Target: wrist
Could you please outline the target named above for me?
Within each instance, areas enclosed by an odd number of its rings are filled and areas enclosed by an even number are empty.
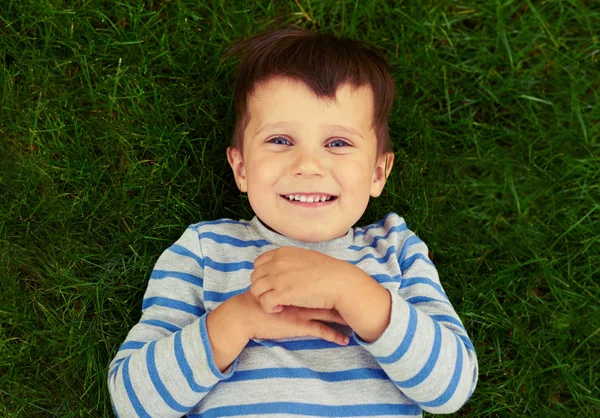
[[[246,297],[247,292],[232,297],[222,304],[227,304],[227,309],[230,316],[235,330],[249,340],[254,338],[254,334],[253,321],[250,315],[251,310],[248,307],[248,301]]]
[[[360,299],[366,287],[368,288],[369,282],[374,280],[370,276],[361,269],[350,263],[346,262],[342,262],[343,266],[337,270],[336,274],[338,278],[335,288],[334,306],[338,312],[342,313],[342,311],[351,309],[357,298]]]
[[[214,363],[220,372],[222,373],[232,364],[243,349],[248,343],[247,330],[240,310],[234,299],[230,298],[207,315],[206,320],[206,330],[213,354]]]
[[[390,292],[370,276],[359,268],[351,266],[360,271],[353,274],[349,275],[346,284],[346,290],[340,295],[339,304],[336,308],[342,317],[360,338],[369,343],[378,339],[389,325],[391,312],[391,297]]]

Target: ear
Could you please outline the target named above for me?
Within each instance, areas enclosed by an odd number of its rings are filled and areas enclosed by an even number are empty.
[[[242,154],[238,148],[227,147],[227,155],[228,161],[232,169],[235,179],[237,187],[239,188],[241,192],[247,192],[247,182],[245,169]]]
[[[378,197],[382,192],[385,185],[387,179],[391,171],[394,159],[394,155],[391,151],[382,155],[379,159],[376,164],[372,182],[370,190],[370,195],[373,197]]]

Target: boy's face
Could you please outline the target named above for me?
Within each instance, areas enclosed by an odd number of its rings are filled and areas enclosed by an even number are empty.
[[[370,88],[361,88],[354,92],[349,84],[339,87],[337,94],[337,104],[318,99],[303,83],[288,78],[276,77],[259,86],[249,100],[250,121],[245,131],[243,157],[237,149],[228,148],[227,153],[238,187],[247,192],[251,206],[258,218],[275,231],[288,237],[308,242],[322,242],[342,236],[357,222],[364,212],[371,196],[376,197],[380,195],[393,162],[393,154],[389,153],[376,160],[377,143],[375,133],[371,128],[373,117],[373,96]],[[291,194],[304,196],[317,195],[335,196],[333,201],[315,203],[292,201],[285,197]],[[276,123],[280,125],[268,127]]]

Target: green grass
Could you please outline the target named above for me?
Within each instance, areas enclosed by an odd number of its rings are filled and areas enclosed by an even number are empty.
[[[231,103],[233,62],[221,60],[222,54],[236,39],[257,32],[273,22],[290,23],[366,40],[386,50],[397,84],[398,98],[389,121],[397,161],[383,195],[373,201],[360,223],[374,222],[391,210],[401,214],[430,248],[448,294],[474,340],[480,367],[480,383],[469,403],[454,416],[600,417],[600,88],[600,12],[596,2],[582,0],[506,2],[402,2],[395,9],[375,2],[303,1],[179,1],[130,2],[26,0],[6,0],[0,3],[0,392],[0,415],[14,417],[83,417],[112,415],[105,382],[109,361],[141,314],[141,300],[150,272],[160,253],[191,223],[225,217],[248,220],[253,214],[246,199],[238,193],[224,153],[234,125]]]

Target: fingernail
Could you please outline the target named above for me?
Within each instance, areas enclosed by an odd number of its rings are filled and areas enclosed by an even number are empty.
[[[282,305],[276,305],[273,310],[273,312],[279,312],[283,309]]]
[[[349,337],[345,337],[344,339],[344,343],[347,344],[349,343]]]

